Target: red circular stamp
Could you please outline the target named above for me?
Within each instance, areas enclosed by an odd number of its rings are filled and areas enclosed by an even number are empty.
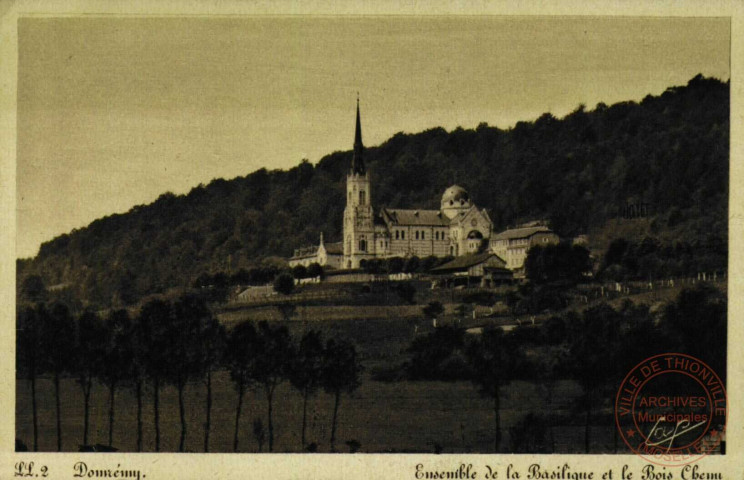
[[[624,441],[630,449],[650,462],[666,466],[679,466],[688,464],[712,453],[724,453],[724,436],[727,414],[727,398],[724,385],[720,378],[709,366],[695,357],[678,353],[666,353],[651,357],[638,364],[630,371],[621,384],[616,397],[615,410],[616,425]]]

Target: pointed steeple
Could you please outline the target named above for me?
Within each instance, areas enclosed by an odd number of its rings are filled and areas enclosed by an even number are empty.
[[[351,169],[352,173],[365,174],[366,171],[363,158],[363,153],[364,147],[362,141],[360,114],[359,103],[359,98],[357,95],[356,125],[354,144],[354,150]]]

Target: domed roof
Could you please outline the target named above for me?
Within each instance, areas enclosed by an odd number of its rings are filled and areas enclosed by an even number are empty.
[[[458,206],[471,201],[468,193],[465,189],[458,185],[453,185],[446,189],[442,197],[442,206]]]

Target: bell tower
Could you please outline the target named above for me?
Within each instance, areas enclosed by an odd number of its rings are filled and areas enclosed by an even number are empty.
[[[359,100],[357,96],[356,122],[353,153],[350,171],[347,175],[346,204],[344,215],[343,233],[344,237],[344,263],[343,268],[359,268],[359,263],[362,259],[373,258],[375,254],[374,250],[375,246],[373,218],[373,213],[371,203],[371,185],[369,176],[364,163],[364,148],[362,139]]]

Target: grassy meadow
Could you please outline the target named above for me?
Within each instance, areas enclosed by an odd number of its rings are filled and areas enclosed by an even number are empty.
[[[366,377],[360,389],[351,397],[343,397],[339,412],[337,450],[348,451],[345,441],[355,440],[361,443],[361,452],[434,452],[438,444],[444,452],[493,452],[493,413],[491,400],[480,396],[468,382],[413,382],[385,383],[373,381]],[[227,373],[221,372],[215,377],[210,452],[232,452],[236,395]],[[285,383],[277,392],[274,412],[276,452],[300,452],[301,396]],[[516,382],[504,389],[502,404],[503,450],[509,446],[509,428],[529,412],[544,412],[545,405],[537,387],[530,383]],[[62,393],[63,451],[76,451],[82,442],[83,406],[81,389],[72,378],[61,382]],[[132,391],[122,389],[118,393],[113,445],[123,451],[136,451],[136,404]],[[186,452],[203,452],[205,389],[200,383],[188,386],[186,397],[187,432]],[[320,453],[329,451],[332,404],[331,396],[321,392],[309,402],[307,442],[317,442]],[[53,452],[56,448],[53,388],[50,378],[38,382],[39,400],[39,450]],[[171,386],[161,390],[161,451],[177,451],[180,432],[176,391]],[[266,426],[266,399],[260,390],[246,395],[241,423],[239,452],[258,452],[258,444],[252,432],[252,421],[260,417]],[[89,443],[108,443],[108,393],[101,385],[95,385],[91,397],[91,427]],[[32,442],[32,426],[30,388],[28,382],[19,380],[16,410],[17,436],[29,446]],[[581,453],[583,446],[583,427],[580,421],[555,427],[556,451]],[[580,394],[580,388],[572,382],[558,382],[553,413],[571,415],[571,400]],[[154,436],[152,401],[148,391],[143,410],[144,451],[154,451]],[[596,451],[612,451],[613,430],[609,424],[605,427],[596,426],[591,430]]]

